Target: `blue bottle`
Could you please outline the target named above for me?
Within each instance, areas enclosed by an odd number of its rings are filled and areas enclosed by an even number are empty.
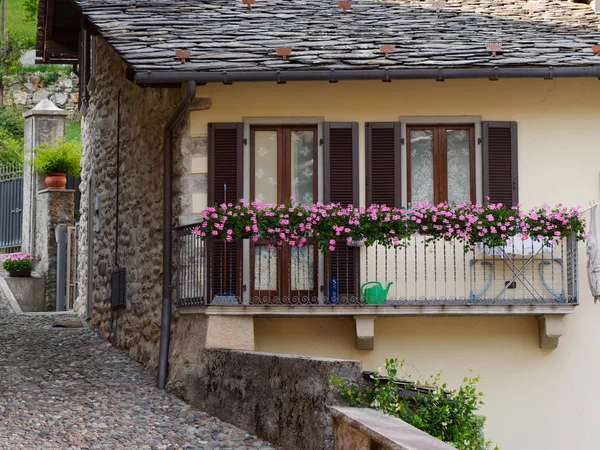
[[[331,277],[329,285],[329,304],[338,304],[338,287],[337,278],[335,277]]]

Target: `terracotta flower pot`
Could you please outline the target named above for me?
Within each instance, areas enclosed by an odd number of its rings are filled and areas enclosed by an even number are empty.
[[[592,51],[598,55],[599,53],[600,55],[600,45],[593,45],[592,47]]]
[[[47,175],[45,179],[46,187],[50,189],[65,189],[67,181],[66,174],[62,173],[53,173]]]
[[[9,270],[9,276],[12,277],[31,277],[31,270],[25,270],[21,271],[17,270]]]

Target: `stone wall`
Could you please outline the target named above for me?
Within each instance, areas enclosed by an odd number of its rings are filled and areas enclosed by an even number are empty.
[[[152,368],[157,366],[160,316],[162,293],[162,155],[164,127],[182,96],[180,89],[143,89],[126,80],[124,63],[102,38],[94,40],[96,61],[90,102],[82,111],[82,139],[83,147],[81,192],[83,213],[80,221],[79,272],[80,287],[76,307],[77,312],[85,312],[87,303],[88,269],[88,227],[93,224],[93,210],[88,209],[90,196],[93,206],[96,195],[100,198],[99,232],[93,231],[92,260],[93,309],[91,327],[119,347],[128,350],[133,357]],[[115,311],[110,308],[111,273],[117,266],[127,268],[127,308]],[[121,95],[120,143],[117,145],[117,114],[119,91]],[[117,167],[117,151],[120,147],[120,167]],[[91,178],[95,187],[94,192],[89,191]],[[117,200],[117,178],[120,192]],[[119,214],[118,230],[116,213],[118,208]]]
[[[59,73],[56,81],[49,82],[48,73],[40,72],[33,73],[24,73],[19,76],[20,79],[8,83],[5,89],[5,104],[18,106],[24,109],[29,109],[36,105],[44,99],[48,99],[58,106],[68,111],[72,114],[76,113],[78,108],[79,94],[79,81],[76,73]]]
[[[286,449],[320,450],[334,448],[334,426],[329,407],[340,402],[335,390],[329,383],[331,375],[335,374],[347,380],[360,381],[362,377],[361,362],[353,361],[220,349],[204,349],[201,362],[188,370],[187,375],[169,385],[175,392],[198,407]]]

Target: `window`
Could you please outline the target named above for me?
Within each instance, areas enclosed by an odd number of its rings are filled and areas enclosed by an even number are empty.
[[[445,201],[456,203],[476,201],[474,127],[470,125],[407,125],[408,199],[409,203],[427,202],[436,204]]]
[[[297,203],[312,204],[317,198],[318,181],[317,176],[317,126],[257,126],[251,128],[251,186],[251,200],[263,203],[273,203],[280,204],[293,197]],[[300,248],[274,248],[264,241],[260,241],[252,246],[251,260],[253,265],[252,286],[252,298],[259,299],[263,296],[280,296],[283,302],[296,303],[316,296],[317,254],[315,243],[310,243]]]

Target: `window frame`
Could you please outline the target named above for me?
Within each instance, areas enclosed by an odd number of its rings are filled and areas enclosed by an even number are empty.
[[[271,125],[250,125],[249,130],[250,141],[249,152],[249,168],[250,172],[249,183],[249,190],[251,202],[255,201],[256,142],[255,131],[277,131],[277,184],[277,203],[281,204],[289,199],[292,191],[291,178],[291,166],[292,162],[291,151],[291,137],[293,131],[313,131],[313,203],[317,203],[319,198],[319,175],[318,166],[321,150],[319,143],[320,130],[318,124],[275,124]],[[319,295],[318,279],[320,267],[319,262],[319,254],[315,239],[309,239],[305,247],[313,246],[313,275],[312,279],[313,289],[305,290],[291,290],[291,280],[284,275],[290,274],[292,263],[292,249],[287,246],[278,247],[276,255],[277,261],[277,290],[281,289],[281,292],[256,289],[254,275],[257,270],[255,266],[256,246],[262,246],[274,243],[264,240],[260,240],[250,246],[250,270],[249,274],[250,290],[250,304],[255,303],[257,298],[263,295],[280,297],[281,303],[301,303],[302,293],[306,293],[309,303]],[[286,296],[288,301],[284,302]]]
[[[447,145],[447,130],[466,130],[469,134],[469,163],[470,193],[470,202],[477,203],[477,179],[476,175],[477,169],[476,153],[477,151],[475,143],[476,126],[472,123],[459,123],[447,122],[445,123],[407,123],[405,128],[406,144],[406,192],[407,204],[412,204],[412,173],[411,142],[410,133],[414,130],[432,130],[434,143],[433,147],[434,193],[434,204],[438,204],[448,200]]]

